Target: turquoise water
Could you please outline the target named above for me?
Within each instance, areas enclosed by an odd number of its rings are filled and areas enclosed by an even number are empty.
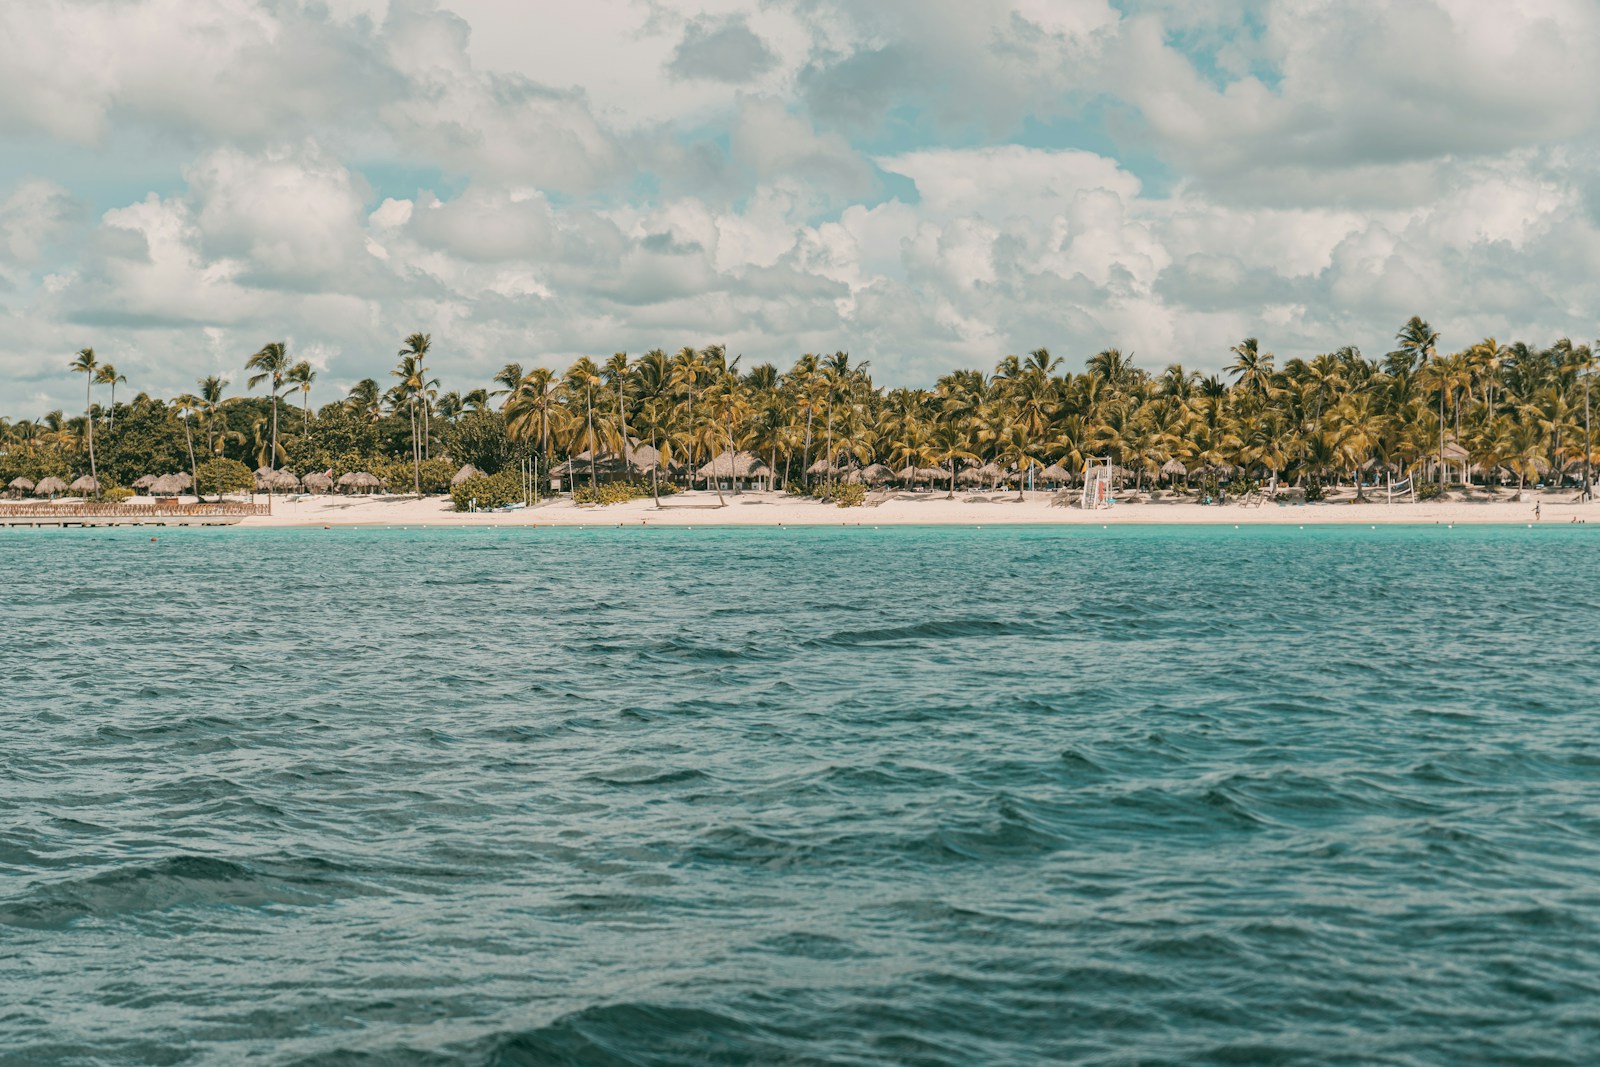
[[[202,530],[1,532],[0,1064],[1397,1064],[1592,1064],[1600,1034],[1600,705],[1595,676],[1600,529],[1579,528],[990,529]]]

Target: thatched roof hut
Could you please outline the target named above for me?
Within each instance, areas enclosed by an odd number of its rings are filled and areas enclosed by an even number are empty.
[[[964,468],[958,472],[956,477],[957,483],[963,486],[974,486],[984,484],[987,480],[977,468]]]
[[[153,496],[176,496],[188,489],[192,481],[190,476],[182,474],[168,474],[155,479],[148,488]]]
[[[357,471],[341,475],[337,482],[338,487],[347,492],[370,492],[380,487],[382,483],[380,479],[369,472]]]
[[[767,476],[771,469],[759,456],[743,450],[733,454],[725,450],[703,466],[696,472],[696,476],[702,478],[720,478],[750,479]]]
[[[315,493],[324,493],[332,489],[334,482],[332,478],[323,472],[311,472],[302,479],[302,485],[307,491]]]
[[[131,488],[138,490],[145,490],[150,488],[158,480],[156,475],[146,474],[134,480],[131,484]]]
[[[1175,457],[1165,462],[1160,469],[1160,474],[1170,478],[1186,477],[1189,472],[1186,466]]]
[[[1058,463],[1044,468],[1040,474],[1041,481],[1048,485],[1060,485],[1069,482],[1072,476],[1065,468]]]
[[[893,474],[895,479],[904,483],[931,482],[942,479],[948,481],[951,475],[951,471],[934,468],[915,468],[909,464]]]
[[[258,491],[263,490],[268,492],[291,491],[299,485],[299,479],[290,471],[282,469],[276,470],[262,468],[256,472],[256,487]]]
[[[813,462],[806,470],[806,474],[812,476],[822,476],[835,473],[836,469],[829,461],[827,457],[822,457]]]
[[[645,475],[664,466],[659,451],[653,446],[632,438],[621,456],[607,452],[601,452],[597,460],[591,458],[591,452],[586,450],[553,467],[550,472],[551,478],[577,479],[593,477],[598,480],[613,480]]]
[[[58,494],[67,492],[69,488],[66,482],[58,477],[50,476],[39,481],[35,487],[34,491],[36,495],[53,497]]]
[[[861,479],[870,485],[880,485],[894,480],[894,472],[884,464],[874,463],[863,469],[861,473]]]
[[[70,484],[70,490],[75,493],[98,493],[100,489],[100,484],[95,476],[86,475],[80,477]]]
[[[991,460],[979,468],[976,473],[984,480],[993,484],[1005,480],[1010,476],[1010,472]]]
[[[34,481],[23,476],[18,476],[9,483],[9,488],[14,491],[20,493],[26,493],[34,490],[36,484]]]
[[[482,472],[472,464],[469,463],[462,466],[452,478],[450,483],[452,487],[460,486],[475,477],[481,476]]]

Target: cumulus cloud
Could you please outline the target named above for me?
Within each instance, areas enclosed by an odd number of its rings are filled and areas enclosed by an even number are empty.
[[[724,19],[697,19],[689,23],[665,68],[672,77],[688,80],[706,80],[738,84],[745,83],[776,66],[777,58],[763,40],[738,16]]]
[[[952,364],[981,364],[1044,344],[1073,362],[1110,343],[1142,361],[1216,368],[1239,337],[1260,334],[1281,357],[1355,343],[1379,352],[1407,315],[1426,314],[1454,345],[1486,333],[1539,339],[1587,332],[1600,290],[1600,149],[1593,67],[1600,15],[1584,0],[1378,0],[1359,9],[1315,0],[784,0],[755,7],[732,0],[599,0],[583,7],[468,0],[338,0],[332,3],[43,0],[0,7],[0,37],[26,41],[0,73],[0,414],[71,405],[64,356],[93,343],[153,392],[186,388],[199,373],[231,370],[269,338],[318,358],[327,390],[382,371],[399,338],[417,328],[434,333],[445,387],[479,386],[506,359],[558,363],[577,355],[723,341],[749,358],[786,362],[803,350],[851,349],[890,384],[925,383]]]

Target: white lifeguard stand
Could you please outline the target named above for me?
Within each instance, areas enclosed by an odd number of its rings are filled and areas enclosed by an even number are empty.
[[[1083,471],[1084,478],[1081,505],[1084,509],[1096,509],[1113,506],[1114,502],[1113,469],[1111,461],[1108,457],[1091,457],[1085,459]]]

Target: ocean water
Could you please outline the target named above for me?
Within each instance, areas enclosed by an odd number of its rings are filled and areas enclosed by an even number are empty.
[[[846,1065],[1595,1064],[1600,1046],[1600,528],[1387,528],[295,530],[0,532],[0,1064]]]

